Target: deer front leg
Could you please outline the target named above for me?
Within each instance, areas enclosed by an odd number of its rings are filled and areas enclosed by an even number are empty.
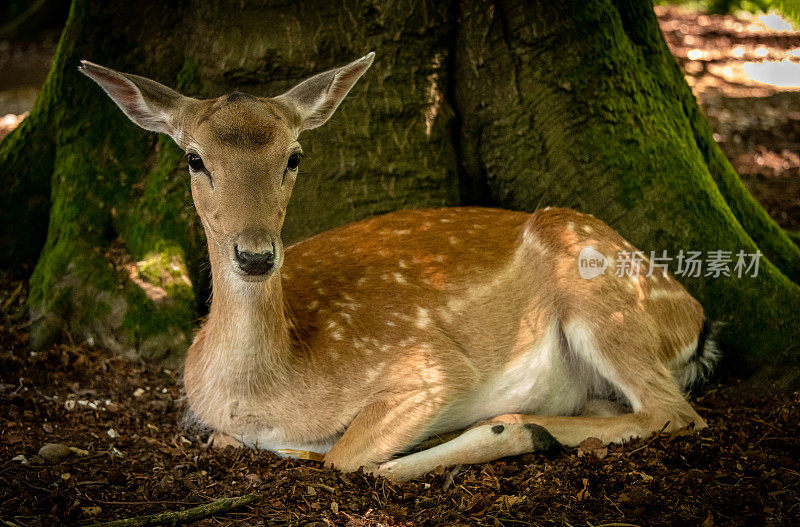
[[[535,424],[511,423],[513,424],[484,424],[473,427],[455,438],[438,446],[383,463],[377,467],[374,474],[383,476],[394,481],[404,481],[421,476],[440,466],[444,467],[460,464],[469,464],[484,463],[500,458],[536,451],[550,450],[560,445],[547,430]]]
[[[445,405],[445,401],[440,397],[432,397],[427,391],[421,391],[409,395],[397,396],[371,403],[360,412],[348,427],[342,436],[325,456],[325,464],[345,472],[355,471],[363,467],[366,472],[374,473],[379,464],[385,462],[398,453],[406,450],[425,438],[425,434],[435,416]]]
[[[242,448],[246,446],[243,443],[232,436],[214,430],[209,437],[205,445],[218,449],[223,449],[229,446],[232,446],[236,448]]]

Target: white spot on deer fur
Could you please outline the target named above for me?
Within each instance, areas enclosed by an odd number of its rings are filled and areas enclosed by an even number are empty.
[[[431,319],[428,310],[419,306],[417,309],[417,318],[415,322],[416,327],[423,329],[427,328],[431,324]]]
[[[401,259],[401,260],[398,261],[398,266],[403,269],[407,268],[408,267],[405,261]]]
[[[571,221],[567,223],[566,228],[571,231],[573,231],[575,230],[575,226],[574,222]]]
[[[593,228],[587,225],[583,225],[582,228],[583,232],[587,233],[591,233],[593,230]]]
[[[333,320],[329,320],[327,326],[328,329],[335,329],[338,327],[338,323],[337,322]]]
[[[371,368],[366,370],[365,375],[364,381],[368,383],[373,381],[379,376],[381,372],[381,368]]]
[[[651,300],[670,299],[680,299],[686,296],[683,290],[677,289],[654,289],[650,291],[649,297]]]
[[[394,234],[399,235],[407,235],[412,233],[411,229],[400,229],[394,231]]]
[[[393,273],[395,281],[399,284],[406,284],[407,282],[403,276],[399,273],[395,272],[396,273]]]
[[[392,316],[400,320],[406,321],[410,321],[411,319],[412,318],[408,315],[398,312],[394,312],[393,311]]]
[[[458,298],[451,298],[447,304],[448,309],[453,312],[458,312],[464,308],[466,301],[462,299]]]
[[[337,329],[331,333],[332,338],[335,340],[340,341],[343,339],[343,335],[341,331]]]
[[[385,324],[390,327],[394,327],[396,324],[392,321],[386,321]]]
[[[408,338],[401,340],[398,344],[399,347],[407,347],[412,345],[416,343],[417,339],[414,337],[408,337]]]
[[[319,304],[320,303],[316,300],[312,300],[307,306],[309,310],[315,310],[318,308]]]

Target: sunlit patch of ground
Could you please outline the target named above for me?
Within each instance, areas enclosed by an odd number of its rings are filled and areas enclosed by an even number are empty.
[[[0,140],[17,127],[28,114],[28,111],[20,115],[12,114],[7,114],[0,118]]]
[[[28,42],[0,40],[0,140],[13,130],[31,110],[42,85],[47,75],[59,35],[53,31],[47,30],[40,34],[37,41]]]
[[[672,7],[656,7],[660,26],[673,53],[684,70],[686,78],[711,124],[716,139],[749,189],[783,227],[796,230],[800,229],[800,105],[800,32],[794,31],[788,22],[775,13],[757,16],[713,16]]]

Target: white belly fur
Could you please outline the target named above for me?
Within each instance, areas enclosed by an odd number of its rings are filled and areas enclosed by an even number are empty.
[[[431,428],[431,434],[464,428],[479,421],[510,413],[522,413],[546,415],[571,415],[577,413],[585,403],[588,391],[585,384],[565,362],[565,357],[560,347],[557,322],[553,321],[541,340],[535,344],[531,350],[513,363],[507,365],[505,371],[489,379],[467,397],[450,405],[440,418]]]

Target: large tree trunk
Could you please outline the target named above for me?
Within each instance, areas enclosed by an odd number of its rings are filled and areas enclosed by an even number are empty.
[[[174,359],[184,350],[209,293],[203,235],[191,207],[186,170],[176,145],[135,128],[76,68],[80,58],[153,78],[193,96],[213,96],[236,89],[259,95],[276,95],[306,75],[345,63],[373,49],[377,54],[374,66],[328,125],[301,138],[308,156],[298,180],[283,232],[288,243],[331,227],[398,208],[475,203],[530,211],[544,205],[567,205],[598,215],[644,251],[721,250],[765,253],[758,277],[684,279],[714,320],[725,322],[721,337],[733,363],[749,367],[797,360],[800,343],[800,250],[749,195],[711,137],[710,130],[661,35],[651,5],[645,0],[560,3],[544,2],[300,2],[295,5],[227,0],[184,2],[179,8],[154,1],[121,5],[75,0],[51,73],[31,116],[0,145],[2,176],[0,234],[3,261],[20,265],[36,262],[29,296],[36,340],[43,342],[66,330],[131,354]]]

